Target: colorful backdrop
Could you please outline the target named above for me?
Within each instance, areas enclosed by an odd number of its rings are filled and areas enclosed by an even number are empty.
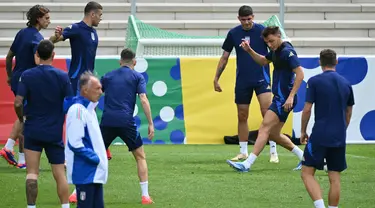
[[[155,128],[155,137],[153,141],[147,140],[147,121],[138,100],[134,114],[138,128],[146,144],[222,144],[224,135],[237,135],[237,125],[236,108],[234,103],[235,59],[231,58],[220,80],[224,92],[218,93],[213,90],[213,79],[218,61],[218,58],[198,58],[156,58],[138,59],[135,70],[141,73],[146,78],[148,95],[150,101]],[[348,143],[359,143],[369,141],[375,141],[375,105],[374,88],[370,84],[375,81],[375,71],[370,69],[375,69],[375,57],[340,57],[337,71],[349,80],[353,86],[356,104],[353,113],[353,118],[348,130]],[[6,83],[5,60],[0,58],[0,143],[4,143],[9,135],[13,123],[16,118],[13,108],[14,97]],[[321,72],[317,57],[300,57],[305,73],[305,79],[298,93],[298,104],[290,116],[283,130],[284,133],[299,137],[300,122],[306,88],[306,81],[311,77]],[[96,63],[96,71],[99,77],[108,71],[119,68],[118,58],[97,58]],[[261,121],[261,116],[258,103],[255,98],[250,108],[249,126],[250,130],[258,129]],[[57,58],[52,65],[66,71],[71,59]],[[97,109],[100,120],[103,107],[103,96]],[[309,124],[309,131],[311,131],[313,116]],[[123,143],[118,138],[114,143]]]

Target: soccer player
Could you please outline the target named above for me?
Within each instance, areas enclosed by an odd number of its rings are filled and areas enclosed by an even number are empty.
[[[41,5],[35,5],[29,9],[26,15],[28,20],[26,28],[20,30],[17,34],[6,57],[6,70],[8,79],[7,81],[16,97],[18,86],[18,82],[21,75],[25,70],[35,67],[36,65],[35,55],[39,42],[44,39],[40,32],[40,30],[47,28],[50,23],[49,9]],[[23,148],[24,148],[24,141],[20,126],[19,120],[17,119],[14,124],[9,138],[6,143],[5,147],[0,151],[0,155],[7,160],[9,164],[14,165],[22,169],[26,168],[25,160]],[[13,153],[13,148],[17,139],[19,139],[19,154],[18,163],[16,160]],[[12,72],[12,63],[13,57],[16,57],[14,68]]]
[[[305,186],[316,208],[325,208],[320,187],[314,177],[316,169],[322,170],[324,166],[324,158],[326,160],[330,185],[328,200],[328,208],[337,208],[339,203],[340,193],[340,173],[347,168],[345,155],[346,149],[346,130],[350,122],[354,100],[353,91],[350,83],[335,71],[335,67],[337,63],[336,52],[330,49],[325,49],[320,52],[320,64],[324,72],[309,79],[307,87],[306,100],[302,115],[301,134],[301,142],[308,142],[304,152],[304,157],[301,176]],[[306,132],[307,127],[310,117],[313,103],[315,106],[315,121],[310,138]]]
[[[38,46],[36,53],[39,59],[39,66],[26,70],[19,79],[17,94],[14,105],[19,120],[22,126],[24,121],[24,116],[26,117],[24,126],[25,148],[25,153],[27,165],[26,188],[26,195],[28,208],[35,208],[38,191],[38,183],[39,167],[41,154],[44,148],[47,157],[52,168],[52,172],[57,185],[57,192],[63,208],[69,208],[69,195],[68,184],[65,176],[64,161],[64,145],[62,137],[65,116],[63,112],[63,102],[65,97],[72,96],[72,90],[68,75],[64,72],[51,66],[54,56],[54,46],[52,42],[48,40],[42,40]],[[24,100],[27,100],[27,107],[24,111],[23,104]]]
[[[238,13],[238,20],[240,21],[241,25],[235,27],[230,30],[222,46],[223,54],[219,62],[214,80],[214,89],[218,92],[223,92],[219,84],[219,79],[226,66],[231,52],[235,47],[236,53],[237,71],[235,89],[235,102],[237,106],[238,126],[238,130],[240,149],[240,153],[230,160],[235,161],[245,160],[248,156],[248,138],[249,132],[247,120],[248,121],[249,108],[254,91],[256,93],[262,115],[263,117],[271,104],[272,96],[270,84],[269,67],[268,65],[259,65],[253,60],[249,54],[240,47],[242,41],[244,40],[248,41],[253,49],[258,53],[265,56],[268,52],[267,45],[261,37],[261,33],[265,27],[260,24],[253,22],[254,16],[252,8],[245,5],[240,7]],[[274,163],[278,163],[279,161],[276,149],[276,143],[272,141],[269,141],[270,147],[270,162]]]
[[[274,95],[272,101],[272,103],[265,115],[259,130],[258,136],[252,152],[244,162],[234,162],[227,160],[228,164],[235,169],[242,172],[246,172],[250,170],[251,166],[255,161],[265,146],[269,137],[277,143],[295,154],[301,162],[303,154],[303,152],[299,147],[294,145],[290,139],[281,133],[282,128],[284,125],[290,112],[296,104],[297,100],[297,92],[304,77],[303,69],[300,65],[297,55],[292,45],[288,42],[283,42],[281,38],[281,33],[278,27],[266,27],[262,33],[262,37],[272,51],[265,56],[263,56],[257,53],[252,49],[247,41],[242,41],[241,46],[246,51],[247,51],[256,62],[261,65],[266,65],[272,62],[274,66],[273,77],[272,91]],[[296,169],[301,169],[301,163],[299,163]]]
[[[67,161],[68,182],[75,185],[79,197],[77,207],[82,208],[104,208],[103,184],[106,183],[108,176],[108,160],[96,113],[95,108],[102,93],[100,81],[90,72],[86,72],[81,75],[79,82],[80,95],[73,98],[73,102],[68,111],[66,122],[66,137],[67,144],[65,150]]]
[[[154,135],[154,129],[150,106],[146,93],[146,82],[142,75],[134,70],[134,67],[136,63],[135,57],[135,53],[129,49],[123,49],[121,53],[120,68],[107,73],[102,77],[101,81],[105,95],[104,102],[104,109],[100,126],[106,148],[108,148],[112,142],[116,137],[120,137],[125,142],[129,149],[133,154],[137,164],[138,172],[142,194],[142,204],[151,204],[153,202],[148,192],[148,171],[142,139],[137,129],[133,115],[137,93],[141,101],[143,109],[149,124],[148,127],[148,137],[151,141]]]

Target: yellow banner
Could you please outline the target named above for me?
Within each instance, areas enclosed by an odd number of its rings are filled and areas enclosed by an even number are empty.
[[[213,81],[216,71],[219,58],[180,58],[181,74],[181,79],[184,110],[184,116],[187,144],[224,144],[223,136],[228,136],[237,135],[237,112],[236,105],[234,101],[234,91],[236,71],[236,67],[235,58],[230,58],[226,68],[221,77],[219,82],[223,91],[220,93],[214,91]],[[262,120],[259,104],[254,93],[250,109],[248,122],[250,130],[258,130]],[[291,113],[283,129],[283,132],[291,135],[292,129],[292,122],[293,118]],[[271,65],[271,72],[273,68]]]

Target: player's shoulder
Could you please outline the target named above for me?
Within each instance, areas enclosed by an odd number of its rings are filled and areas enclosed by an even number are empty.
[[[242,30],[242,26],[240,25],[238,25],[230,29],[228,33],[235,33]]]
[[[289,58],[293,56],[298,56],[296,51],[295,50],[293,46],[290,42],[283,42],[284,46],[281,51],[282,56],[287,57],[285,58]]]
[[[263,31],[265,28],[265,26],[259,23],[255,23],[254,21],[253,25],[253,29],[254,28],[258,30]]]

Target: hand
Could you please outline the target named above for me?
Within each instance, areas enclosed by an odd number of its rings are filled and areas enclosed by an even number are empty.
[[[55,34],[56,38],[58,38],[62,35],[62,31],[63,31],[62,27],[58,26],[55,28]]]
[[[154,135],[154,128],[153,124],[152,124],[148,126],[148,139],[151,140],[153,139]]]
[[[246,52],[250,52],[250,42],[243,39],[241,45],[240,43],[240,47],[242,47]]]
[[[303,144],[307,144],[309,137],[306,132],[301,132],[300,143]]]
[[[222,92],[222,90],[218,82],[219,81],[215,79],[214,82],[214,90],[218,92]]]
[[[8,86],[11,86],[11,77],[7,77],[7,82]]]
[[[291,96],[290,95],[284,104],[283,107],[284,107],[284,111],[287,112],[291,111],[293,107],[294,97]]]

